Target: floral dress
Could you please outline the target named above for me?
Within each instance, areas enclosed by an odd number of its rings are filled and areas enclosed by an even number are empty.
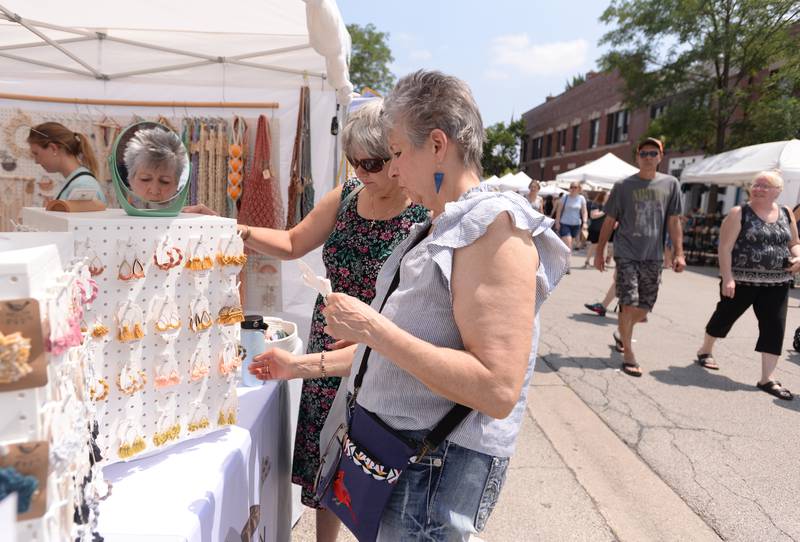
[[[370,220],[362,218],[357,211],[357,201],[360,194],[354,197],[339,215],[334,228],[323,247],[322,257],[334,292],[341,292],[355,297],[368,304],[372,302],[375,295],[375,284],[381,267],[397,245],[407,237],[413,224],[424,221],[427,217],[427,209],[413,203],[400,214],[390,220]],[[307,506],[314,507],[314,482],[319,463],[319,443],[320,433],[340,383],[340,377],[331,377],[305,380],[303,384],[296,435],[292,471],[292,482],[302,486],[302,502]],[[318,296],[315,305],[308,344],[307,353],[317,353],[327,349],[336,341],[324,332],[325,320],[322,312],[324,305],[322,297]],[[358,185],[358,180],[345,181],[342,192],[342,200]]]

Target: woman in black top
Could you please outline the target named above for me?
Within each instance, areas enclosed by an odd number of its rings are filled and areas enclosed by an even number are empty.
[[[794,396],[773,377],[784,340],[789,285],[792,281],[792,274],[800,271],[800,241],[793,215],[787,207],[779,206],[776,201],[783,187],[783,179],[776,171],[760,172],[750,185],[750,201],[740,207],[734,207],[722,223],[718,251],[721,279],[720,300],[707,326],[704,342],[697,354],[697,363],[707,369],[720,369],[711,354],[715,339],[725,337],[736,320],[752,305],[759,324],[759,336],[755,350],[762,354],[762,375],[757,384],[758,388],[780,399],[791,400]]]

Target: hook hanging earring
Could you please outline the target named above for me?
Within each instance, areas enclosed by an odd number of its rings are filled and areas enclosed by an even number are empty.
[[[434,175],[434,179],[436,192],[437,194],[440,192],[441,186],[443,182],[444,174],[443,172],[435,172]]]

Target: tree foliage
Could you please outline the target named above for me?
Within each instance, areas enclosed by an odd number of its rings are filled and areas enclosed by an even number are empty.
[[[511,121],[507,126],[504,122],[499,122],[485,129],[485,139],[483,147],[482,166],[484,176],[496,175],[500,176],[508,172],[517,171],[519,164],[518,144],[524,133],[524,120],[521,118],[515,121]]]
[[[395,85],[395,78],[389,67],[390,63],[394,61],[391,51],[387,43],[390,34],[378,31],[373,24],[369,23],[363,27],[357,24],[348,24],[347,29],[352,39],[352,47],[349,70],[350,80],[358,92],[365,86],[386,94]]]
[[[582,84],[586,81],[586,76],[582,74],[576,74],[571,79],[566,82],[565,87],[565,91],[571,90],[571,89],[576,87]]]
[[[780,130],[763,126],[779,118],[783,127],[796,115],[791,96],[781,92],[769,70],[796,62],[800,16],[800,0],[613,0],[600,19],[614,28],[603,36],[601,43],[611,45],[611,50],[600,60],[604,69],[617,69],[625,82],[626,100],[631,107],[647,107],[660,101],[668,104],[664,114],[654,121],[649,131],[668,138],[671,144],[720,152],[743,140],[740,135],[745,125],[751,130],[757,125],[762,132],[780,138]],[[797,75],[797,70],[787,70],[783,77]]]

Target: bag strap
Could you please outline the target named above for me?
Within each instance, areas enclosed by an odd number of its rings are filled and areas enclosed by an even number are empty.
[[[431,431],[424,438],[420,452],[413,458],[417,462],[429,452],[436,449],[446,438],[473,410],[469,407],[456,403]],[[427,236],[431,226],[429,225],[409,246],[401,258],[397,270],[381,304],[378,313],[382,311],[389,297],[399,287],[400,271],[402,264],[402,258],[412,250]],[[361,365],[355,379],[353,394],[350,402],[354,403],[366,372],[371,348],[366,346],[362,358]]]
[[[358,186],[357,186],[346,195],[341,201],[338,209],[337,216],[339,216],[345,211],[349,204],[359,192],[365,188],[364,184],[359,182]]]
[[[62,194],[66,191],[75,180],[82,176],[90,176],[94,178],[94,176],[91,172],[87,171],[81,171],[68,181],[61,189],[55,199],[57,200],[61,199]]]

